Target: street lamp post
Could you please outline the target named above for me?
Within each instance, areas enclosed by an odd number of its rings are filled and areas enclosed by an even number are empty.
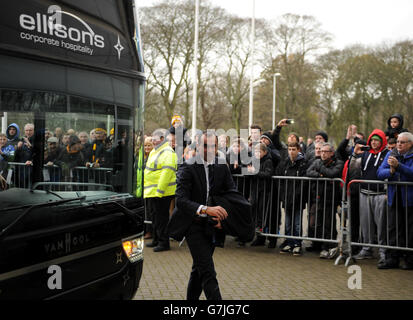
[[[197,116],[197,90],[198,84],[197,80],[198,68],[198,52],[199,30],[199,0],[195,0],[195,29],[194,34],[195,32],[194,47],[194,63],[193,78],[194,76],[193,83],[193,101],[192,124],[192,141],[195,141],[195,137],[197,122],[196,124]]]
[[[275,73],[273,76],[273,106],[272,123],[272,129],[275,129],[275,121],[276,103],[276,78],[282,75],[279,73]]]
[[[251,127],[253,120],[253,97],[254,75],[254,53],[255,31],[255,0],[253,0],[252,20],[251,29],[250,39],[251,65],[250,71],[251,73],[250,78],[250,82],[249,103],[249,117],[248,126],[249,134],[251,134]]]

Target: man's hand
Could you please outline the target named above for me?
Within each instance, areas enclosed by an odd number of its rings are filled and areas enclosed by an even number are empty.
[[[27,147],[31,148],[32,146],[28,138],[27,137],[23,137],[25,143]]]
[[[362,154],[364,152],[361,150],[362,149],[360,148],[364,146],[360,144],[356,144],[356,145],[354,149],[354,153],[358,155]]]
[[[282,127],[287,126],[288,125],[286,121],[287,121],[287,119],[283,119],[281,120],[280,120],[278,124],[277,125],[277,126]]]
[[[357,126],[355,125],[351,125],[352,131],[352,137],[354,138],[356,136],[357,132]]]
[[[93,167],[94,168],[100,168],[100,165],[96,162],[92,163],[88,162],[86,162],[86,167],[89,168]]]
[[[356,136],[357,132],[357,126],[355,125],[349,125],[347,130],[346,139],[348,140],[352,139]]]
[[[394,157],[393,156],[389,156],[388,160],[388,164],[395,169],[397,168],[399,164],[398,160]]]
[[[27,166],[31,166],[33,163],[33,162],[28,160],[28,161],[25,162],[26,167]]]
[[[348,127],[346,137],[347,140],[350,140],[352,137],[352,125],[351,125],[349,126]]]
[[[54,164],[54,163],[50,161],[45,165],[48,166],[53,166]]]
[[[398,160],[394,157],[393,156],[389,156],[388,161],[388,163],[390,167],[390,172],[392,175],[396,172],[396,168],[397,168],[399,164]]]
[[[247,169],[249,173],[255,173],[255,169],[252,165],[248,165]]]
[[[222,229],[222,226],[220,220],[217,218],[211,218],[215,221],[217,221],[217,223],[214,227],[218,229]]]
[[[207,207],[206,213],[211,216],[216,218],[219,220],[223,220],[227,218],[228,216],[228,214],[225,209],[220,206],[217,206],[213,207]]]

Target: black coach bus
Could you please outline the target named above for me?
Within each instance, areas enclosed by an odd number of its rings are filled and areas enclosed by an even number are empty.
[[[143,128],[143,100],[145,80],[139,40],[138,18],[134,0],[17,0],[1,0],[0,5],[0,118],[1,122],[0,157],[0,300],[17,299],[131,299],[137,291],[142,273],[143,259],[143,202],[140,189],[142,182],[137,165]]]

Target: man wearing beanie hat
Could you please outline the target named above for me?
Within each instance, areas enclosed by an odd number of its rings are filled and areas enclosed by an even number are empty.
[[[379,244],[386,245],[386,232],[385,230],[386,220],[385,216],[387,203],[384,185],[362,183],[360,186],[360,222],[362,242],[365,243],[375,244],[377,239]],[[382,130],[376,129],[370,134],[366,144],[370,147],[370,151],[361,151],[361,144],[357,144],[354,150],[354,158],[361,157],[361,180],[379,180],[377,174],[380,166],[386,157],[388,150],[386,147],[387,141],[385,134]],[[373,257],[371,247],[363,247],[361,251],[355,256],[355,260],[368,259]],[[379,264],[385,260],[385,249],[379,248]]]
[[[324,142],[328,142],[328,137],[327,133],[323,131],[320,131],[315,134],[315,142],[320,142],[318,141]]]

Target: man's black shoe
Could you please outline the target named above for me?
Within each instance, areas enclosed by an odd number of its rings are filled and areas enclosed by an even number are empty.
[[[154,247],[153,251],[155,252],[159,252],[166,251],[170,250],[170,247],[159,246],[155,246],[157,247]]]
[[[148,247],[152,248],[153,246],[153,248],[158,246],[158,243],[156,242],[153,242],[146,244],[146,247]]]
[[[377,265],[378,269],[395,269],[399,268],[399,264],[398,262],[385,260],[386,261],[382,261]]]

